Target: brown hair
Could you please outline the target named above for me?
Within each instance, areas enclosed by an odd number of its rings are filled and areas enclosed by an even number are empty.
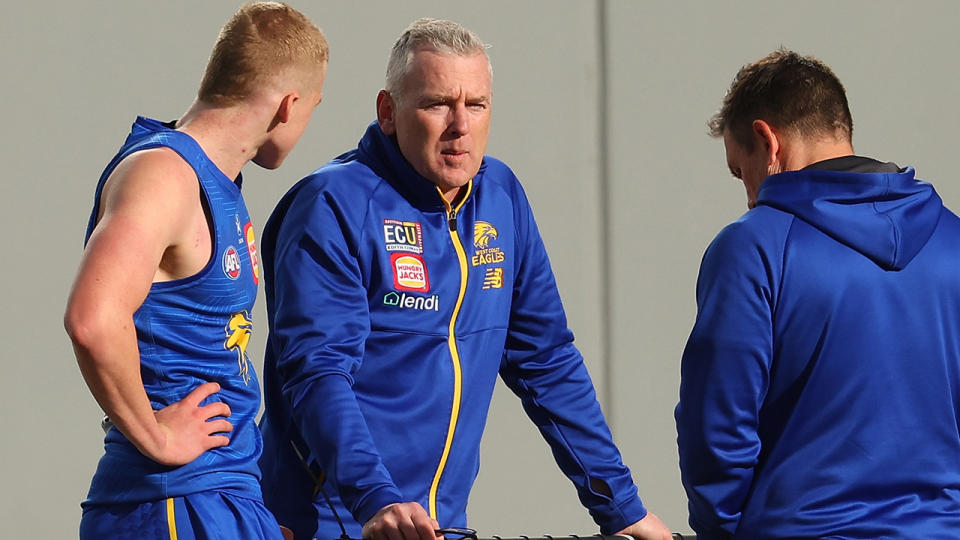
[[[852,138],[853,124],[843,85],[829,67],[813,56],[801,56],[795,52],[781,48],[754,63],[743,66],[736,75],[723,101],[721,109],[708,122],[709,134],[720,138],[727,129],[734,139],[748,151],[753,151],[753,140],[750,134],[752,122],[759,118],[778,128],[792,131],[801,136],[828,136],[848,141]]]
[[[216,106],[229,106],[245,100],[258,90],[266,87],[287,70],[292,69],[307,80],[314,80],[329,58],[329,48],[322,31],[300,12],[282,3],[274,2],[253,2],[243,5],[222,28],[212,52],[198,92],[198,99]]]

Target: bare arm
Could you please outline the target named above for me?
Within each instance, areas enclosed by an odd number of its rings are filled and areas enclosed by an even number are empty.
[[[140,360],[133,315],[145,299],[154,281],[193,270],[199,257],[205,264],[210,250],[198,255],[196,232],[197,213],[205,221],[199,199],[199,186],[194,172],[174,152],[164,149],[139,152],[125,159],[112,173],[101,196],[101,217],[87,245],[69,298],[64,321],[72,342],[80,369],[92,394],[119,430],[146,456],[162,464],[177,465],[188,463],[205,451],[229,443],[226,436],[212,434],[231,431],[232,426],[225,418],[207,422],[212,416],[229,416],[229,407],[221,403],[197,407],[205,397],[219,390],[218,384],[210,383],[200,386],[184,399],[155,413],[145,392],[140,374]]]

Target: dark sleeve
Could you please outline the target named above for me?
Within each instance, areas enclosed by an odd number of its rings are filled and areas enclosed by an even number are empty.
[[[580,499],[604,534],[613,534],[645,517],[646,513],[629,470],[624,464],[603,416],[593,385],[580,353],[574,345],[545,248],[526,198],[517,183],[515,206],[517,263],[510,320],[501,375],[508,387],[521,399],[524,409],[548,443],[559,467],[574,484]]]
[[[737,222],[723,230],[707,250],[701,266],[697,287],[698,316],[682,356],[680,400],[675,412],[682,482],[689,500],[690,524],[701,538],[730,538],[736,533],[744,503],[750,490],[761,447],[758,431],[760,409],[767,392],[773,347],[772,309],[776,283],[779,278],[780,250],[748,224]]]
[[[370,329],[367,295],[357,256],[357,238],[362,228],[363,211],[340,204],[328,193],[303,195],[292,203],[277,234],[276,251],[273,257],[274,295],[271,336],[275,349],[283,396],[291,408],[294,421],[308,445],[311,454],[327,475],[333,477],[343,501],[359,523],[364,523],[384,506],[402,501],[402,496],[383,464],[360,409],[352,386],[363,357],[364,345]]]

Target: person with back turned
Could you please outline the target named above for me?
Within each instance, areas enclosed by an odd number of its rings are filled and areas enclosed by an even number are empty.
[[[852,145],[853,126],[844,88],[833,72],[818,59],[782,49],[740,69],[711,125],[712,136],[723,138],[729,170],[746,188],[749,211],[718,234],[703,257],[697,288],[698,316],[683,354],[680,399],[675,411],[682,478],[689,501],[690,523],[701,539],[844,538],[957,538],[960,527],[960,257],[960,219],[944,206],[932,185],[915,178],[915,169],[856,155]]]

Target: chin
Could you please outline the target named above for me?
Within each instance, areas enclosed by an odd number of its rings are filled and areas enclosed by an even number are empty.
[[[265,169],[270,170],[274,170],[280,167],[284,159],[275,160],[261,159],[254,158],[252,161],[257,165]]]

